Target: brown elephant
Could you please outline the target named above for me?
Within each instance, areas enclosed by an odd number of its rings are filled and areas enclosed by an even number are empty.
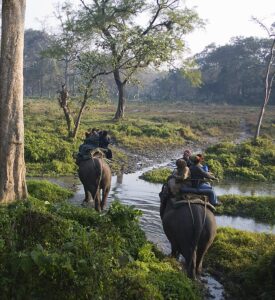
[[[100,211],[105,208],[107,202],[107,198],[110,190],[111,184],[111,171],[109,165],[101,158],[90,158],[92,159],[80,161],[78,164],[79,166],[78,173],[80,180],[84,186],[85,196],[83,203],[90,203],[93,199],[94,201],[95,210]],[[102,198],[101,200],[100,192],[102,189]]]
[[[195,279],[202,272],[202,264],[204,256],[215,238],[217,225],[214,214],[208,205],[203,205],[203,202],[199,199],[187,201],[174,202],[174,200],[163,191],[160,194],[161,201],[160,212],[164,231],[171,244],[172,256],[177,257],[180,253],[185,259],[185,265],[188,277]]]

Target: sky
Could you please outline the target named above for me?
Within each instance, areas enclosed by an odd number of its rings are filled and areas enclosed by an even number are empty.
[[[275,22],[275,9],[274,0],[185,0],[186,6],[195,8],[201,18],[207,22],[205,28],[194,32],[187,37],[187,44],[191,50],[191,54],[197,53],[203,50],[209,44],[214,43],[219,46],[229,43],[230,38],[237,36],[249,37],[247,36],[267,37],[267,33],[257,24],[251,20],[252,16],[262,21],[265,25],[270,26],[272,22]],[[53,16],[53,12],[55,8],[55,4],[62,0],[26,0],[27,3],[25,24],[26,28],[41,29],[46,24],[53,27],[55,20]],[[78,5],[79,0],[71,0]]]

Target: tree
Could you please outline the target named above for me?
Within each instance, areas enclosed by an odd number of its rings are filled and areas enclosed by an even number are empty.
[[[24,147],[24,133],[23,110],[23,63],[24,31],[25,0],[2,0],[2,26],[1,49],[0,72],[1,79],[0,86],[0,202],[8,202],[27,198],[27,192],[25,174]]]
[[[263,118],[267,104],[268,104],[270,97],[275,76],[275,65],[274,67],[275,61],[275,23],[271,24],[271,29],[269,29],[262,23],[256,19],[254,17],[254,20],[258,22],[267,32],[270,39],[271,38],[272,39],[272,43],[268,57],[266,68],[265,81],[265,94],[263,103],[260,112],[258,119],[254,140],[255,140],[259,137],[260,133],[260,129],[262,125]]]
[[[83,37],[77,28],[76,15],[72,9],[72,6],[70,2],[66,2],[62,6],[57,8],[56,16],[60,22],[60,32],[52,40],[51,44],[43,53],[44,56],[53,58],[63,63],[64,67],[64,75],[58,99],[60,107],[62,108],[65,118],[67,126],[68,136],[70,138],[76,138],[79,128],[81,119],[83,112],[87,105],[87,101],[91,98],[96,83],[101,75],[112,73],[108,69],[112,69],[112,65],[108,56],[92,50],[90,46],[91,42],[89,37]],[[70,77],[73,77],[74,85],[74,98],[71,96],[70,81]],[[71,108],[72,104],[72,100],[77,100],[73,102],[74,109]],[[76,88],[78,93],[75,93]]]
[[[42,54],[49,46],[51,42],[51,36],[44,31],[43,31],[29,29],[25,31],[24,44],[24,96],[37,96],[41,97],[46,96],[50,97],[52,94],[56,95],[57,86],[56,83],[60,77],[60,70],[59,63],[55,60],[51,58],[45,57]]]
[[[120,0],[116,1],[94,0],[88,5],[85,0],[81,0],[83,8],[79,13],[79,26],[85,34],[93,35],[94,45],[99,52],[103,52],[112,57],[113,76],[118,89],[118,104],[116,113],[114,118],[119,119],[124,116],[125,104],[125,87],[139,69],[144,68],[150,65],[159,66],[164,63],[168,63],[173,64],[186,49],[183,37],[197,26],[202,24],[196,13],[192,10],[179,8],[179,1],[171,0],[158,0],[154,3],[150,3],[142,0]],[[148,20],[143,22],[146,26],[142,25],[140,20],[146,18],[146,15]]]

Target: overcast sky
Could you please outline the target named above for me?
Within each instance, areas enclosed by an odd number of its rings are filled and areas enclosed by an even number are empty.
[[[190,35],[188,38],[188,42],[193,54],[202,51],[204,47],[211,43],[215,43],[217,45],[223,45],[229,42],[230,38],[236,36],[252,36],[267,37],[266,32],[262,29],[255,22],[251,21],[251,17],[254,16],[263,21],[266,25],[270,25],[272,21],[275,22],[275,9],[274,0],[202,0],[185,0],[186,5],[189,7],[195,7],[201,18],[208,20],[204,30],[198,30]],[[54,25],[54,20],[53,16],[54,5],[62,0],[27,0],[26,21],[26,28],[42,29],[41,21],[45,21],[49,25]],[[78,4],[80,0],[73,0],[74,3]]]

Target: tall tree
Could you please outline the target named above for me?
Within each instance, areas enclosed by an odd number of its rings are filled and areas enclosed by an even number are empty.
[[[1,79],[0,84],[0,202],[8,202],[23,199],[27,197],[27,192],[25,174],[24,147],[24,133],[23,110],[23,59],[24,35],[25,0],[2,0],[2,29],[1,46],[0,75]]]
[[[265,94],[261,109],[259,115],[255,134],[254,138],[255,140],[259,137],[262,124],[263,118],[267,104],[268,104],[270,97],[275,76],[275,23],[272,24],[270,29],[269,29],[262,23],[256,19],[255,20],[267,31],[269,38],[273,39],[272,40],[272,43],[268,57],[267,66],[266,64],[265,85]]]
[[[89,1],[81,0],[83,7],[79,14],[80,18],[80,27],[88,34],[92,34],[95,42],[94,44],[98,51],[103,52],[112,57],[113,73],[118,92],[118,104],[115,119],[119,119],[124,116],[125,104],[125,86],[133,77],[140,68],[145,68],[149,65],[159,66],[163,63],[173,63],[186,49],[184,41],[184,36],[193,30],[196,26],[201,24],[197,14],[192,10],[186,8],[182,10],[179,5],[180,1],[172,0],[157,0],[153,3],[148,1],[140,0],[120,0],[116,1],[96,0]],[[142,18],[145,22],[141,22]]]

